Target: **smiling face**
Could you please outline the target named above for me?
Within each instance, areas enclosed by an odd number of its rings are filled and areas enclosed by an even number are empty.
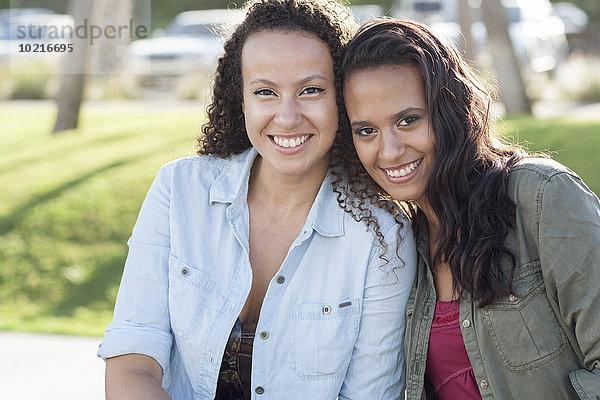
[[[266,167],[274,174],[286,176],[302,176],[311,175],[324,177],[329,165],[329,151],[333,145],[338,127],[338,112],[333,67],[333,60],[327,45],[316,37],[304,32],[286,31],[266,31],[250,35],[242,49],[243,107],[247,132],[250,141],[262,157]]]
[[[352,73],[344,82],[344,97],[353,135],[353,141],[360,160],[371,177],[390,195],[396,200],[403,201],[414,200],[420,207],[426,203],[425,192],[436,149],[435,137],[426,107],[423,83],[419,70],[410,64],[387,65]]]

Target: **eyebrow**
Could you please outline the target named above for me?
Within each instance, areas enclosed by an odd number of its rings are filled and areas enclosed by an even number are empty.
[[[302,85],[315,80],[320,80],[328,82],[329,80],[325,77],[319,74],[314,74],[299,80],[298,84]],[[259,83],[271,86],[276,86],[276,83],[269,80],[265,78],[256,78],[249,83],[251,84],[255,84]]]
[[[407,114],[418,112],[424,112],[425,110],[421,108],[415,107],[409,107],[393,115],[391,119],[394,120],[394,121],[399,119]]]
[[[390,119],[393,121],[395,121],[399,119],[408,114],[418,112],[425,112],[425,110],[421,108],[415,107],[409,107],[405,109],[404,109],[393,115]],[[355,121],[351,123],[351,127],[358,127],[367,125],[371,124],[371,122],[364,120],[366,121]]]

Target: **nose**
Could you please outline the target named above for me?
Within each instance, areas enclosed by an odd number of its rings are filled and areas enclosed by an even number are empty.
[[[406,150],[407,146],[403,141],[401,135],[396,132],[392,130],[385,130],[381,132],[381,144],[379,154],[380,159],[387,162],[393,162],[403,155]]]
[[[289,131],[296,127],[302,120],[302,115],[300,105],[296,99],[290,96],[288,98],[287,96],[281,98],[274,118],[274,122],[282,129],[285,131]]]

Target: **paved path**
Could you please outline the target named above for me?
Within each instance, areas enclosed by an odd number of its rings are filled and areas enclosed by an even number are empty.
[[[23,333],[0,331],[0,399],[21,400],[104,400],[104,362],[95,356],[97,351],[101,338],[94,338],[73,336]]]

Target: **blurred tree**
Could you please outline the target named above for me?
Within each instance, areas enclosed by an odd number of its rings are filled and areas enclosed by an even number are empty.
[[[462,34],[463,40],[462,48],[464,57],[470,62],[475,63],[475,58],[473,41],[471,33],[471,27],[473,20],[471,12],[471,7],[468,0],[457,0],[457,22],[459,23]]]
[[[77,128],[80,108],[82,102],[85,83],[85,74],[87,69],[88,37],[80,38],[75,35],[72,40],[73,46],[73,51],[65,54],[64,61],[61,71],[59,89],[56,98],[58,109],[57,116],[54,128],[52,133],[59,133],[67,130]],[[94,7],[95,0],[70,0],[69,7],[69,13],[73,18],[75,26],[82,26],[85,20],[94,21],[93,11],[98,12],[100,7]]]
[[[113,73],[120,64],[125,48],[130,41],[130,34],[118,35],[112,38],[103,37],[96,41],[90,49],[88,60],[91,64],[92,72],[100,74],[108,74]],[[133,17],[133,9],[131,0],[104,0],[99,4],[100,8],[97,11],[97,15],[100,19],[96,22],[101,26],[117,25],[120,26],[127,26]]]
[[[526,94],[522,78],[520,72],[519,64],[514,52],[508,32],[508,17],[500,0],[487,0],[481,2],[482,14],[482,18],[487,30],[488,46],[491,52],[495,69],[499,83],[501,100],[504,105],[508,115],[523,114],[531,114],[531,106]]]

